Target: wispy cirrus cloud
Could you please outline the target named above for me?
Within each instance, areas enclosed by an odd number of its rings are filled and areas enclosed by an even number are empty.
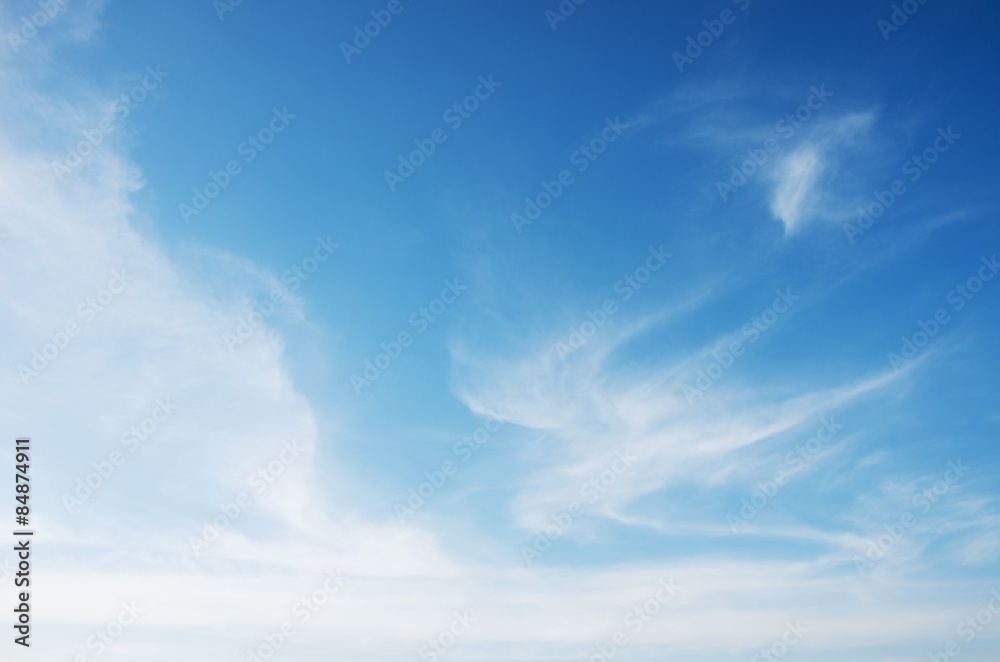
[[[815,194],[814,189],[825,167],[818,149],[812,145],[801,147],[782,161],[775,176],[778,183],[771,205],[771,211],[785,226],[786,232],[790,233],[797,229],[804,216],[808,216],[811,211],[810,207]]]
[[[818,220],[843,220],[849,197],[855,194],[838,179],[845,174],[844,169],[870,155],[875,146],[865,141],[876,121],[873,111],[845,115],[813,125],[794,150],[778,160],[770,174],[774,188],[771,196],[770,209],[775,218],[782,222],[788,235],[801,230],[805,224]]]

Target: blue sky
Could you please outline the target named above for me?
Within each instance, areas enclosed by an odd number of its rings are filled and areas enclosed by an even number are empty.
[[[38,540],[35,651],[39,660],[458,659],[552,660],[799,659],[850,661],[995,660],[1000,648],[998,453],[998,283],[996,75],[1000,10],[988,1],[866,2],[422,2],[92,2],[0,4],[0,255],[6,435],[34,438],[34,512]],[[146,611],[106,643],[98,634],[133,600]],[[11,587],[7,552],[0,579]]]

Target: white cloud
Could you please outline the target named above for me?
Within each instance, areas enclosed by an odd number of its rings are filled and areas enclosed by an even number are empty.
[[[791,152],[777,161],[771,176],[774,186],[770,206],[772,214],[783,223],[787,234],[795,233],[812,220],[846,220],[845,209],[849,207],[846,197],[855,195],[855,191],[846,191],[844,181],[852,182],[859,177],[863,168],[870,168],[870,164],[863,164],[864,159],[869,159],[876,148],[869,135],[875,120],[875,112],[855,112],[809,126],[808,132]]]
[[[783,160],[776,174],[778,183],[771,206],[771,210],[775,217],[784,223],[786,232],[790,233],[796,230],[804,215],[809,214],[813,195],[813,190],[825,166],[820,155],[815,147],[807,145],[799,148]]]

